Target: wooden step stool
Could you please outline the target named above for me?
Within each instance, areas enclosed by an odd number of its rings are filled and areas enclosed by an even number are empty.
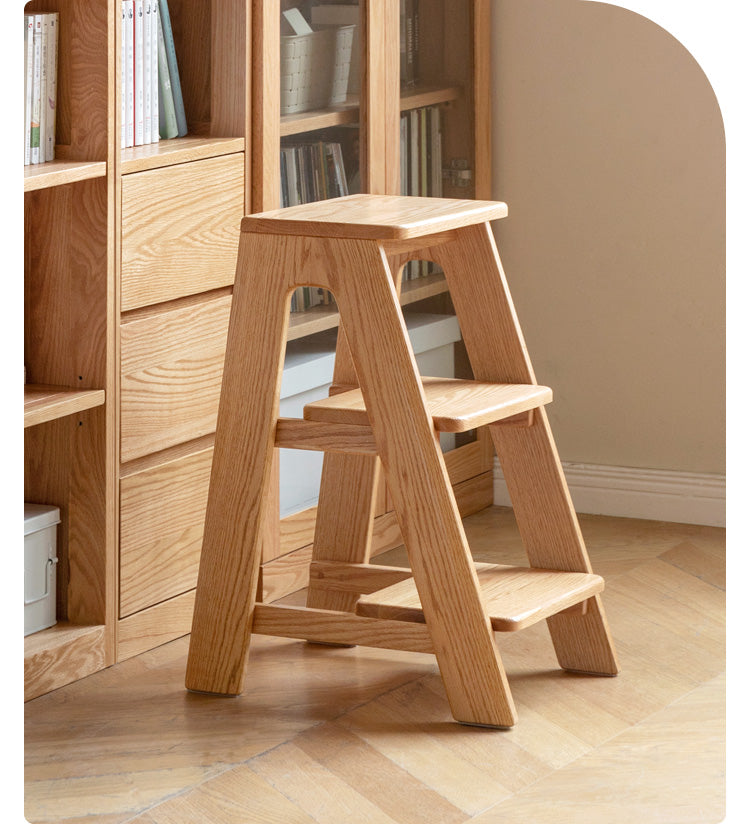
[[[513,726],[517,716],[492,632],[517,630],[546,617],[561,668],[600,675],[615,675],[617,663],[599,596],[604,580],[593,574],[543,407],[552,391],[536,384],[488,222],[508,214],[504,203],[390,196],[356,195],[249,216],[243,219],[186,680],[188,689],[227,695],[242,692],[251,633],[435,653],[454,719],[464,723],[495,727]],[[325,450],[307,607],[289,607],[256,602],[263,535],[268,506],[274,447]],[[506,479],[531,569],[473,563],[439,446],[438,431],[460,432],[488,425]],[[278,419],[278,407],[291,295],[299,285],[317,285],[334,293],[341,319],[332,397],[306,406],[303,420]],[[408,259],[431,259],[443,268],[476,381],[420,378],[399,304],[400,270]],[[394,505],[412,570],[369,565],[373,502],[380,460]]]

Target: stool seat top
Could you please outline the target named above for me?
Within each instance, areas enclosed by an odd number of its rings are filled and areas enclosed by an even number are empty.
[[[381,240],[406,240],[501,218],[507,215],[507,206],[504,202],[388,195],[358,194],[324,200],[246,216],[242,221],[242,231],[304,236]]]

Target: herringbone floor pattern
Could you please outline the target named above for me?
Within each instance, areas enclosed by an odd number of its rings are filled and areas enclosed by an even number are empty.
[[[580,516],[594,569],[608,581],[603,598],[623,671],[616,679],[576,676],[559,671],[544,623],[515,634],[497,635],[518,711],[519,723],[509,732],[463,727],[452,722],[433,656],[411,653],[322,647],[281,639],[254,637],[245,695],[231,700],[187,694],[183,687],[187,640],[183,638],[26,704],[26,815],[29,821],[66,824],[393,824],[582,824],[691,824],[720,822],[725,814],[725,638],[724,529],[604,517]],[[493,507],[465,521],[476,560],[522,564],[525,559],[511,511]],[[401,549],[380,557],[385,564],[404,561]]]

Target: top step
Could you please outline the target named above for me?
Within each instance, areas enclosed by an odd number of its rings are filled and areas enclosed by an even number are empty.
[[[507,205],[503,202],[403,196],[357,194],[338,198],[334,198],[251,215],[244,217],[241,226],[243,232],[264,232],[274,234],[376,240],[407,240],[498,219],[507,216]]]

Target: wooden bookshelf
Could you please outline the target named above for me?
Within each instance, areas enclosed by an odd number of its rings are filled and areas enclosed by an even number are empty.
[[[57,625],[25,638],[25,695],[27,699],[87,675],[115,661],[116,568],[114,454],[115,394],[113,309],[115,291],[114,202],[114,147],[111,136],[114,95],[114,0],[34,0],[25,6],[25,12],[55,11],[59,13],[58,85],[55,160],[24,168],[24,361],[28,382],[24,388],[24,500],[58,506],[61,522],[57,528]]]
[[[188,126],[186,137],[121,150],[120,8],[117,0],[33,0],[26,10],[60,12],[59,102],[55,161],[24,169],[25,247],[25,500],[60,506],[57,625],[25,639],[26,695],[28,699],[190,631],[192,576],[198,556],[239,230],[242,215],[279,206],[281,139],[342,128],[356,133],[359,153],[354,159],[362,191],[399,192],[399,113],[422,107],[443,107],[445,160],[465,155],[474,180],[459,196],[489,196],[488,116],[477,103],[487,94],[489,0],[423,0],[422,74],[413,89],[399,86],[398,0],[360,0],[362,89],[341,105],[281,117],[279,113],[280,13],[283,6],[311,4],[280,0],[168,0]],[[307,509],[269,529],[269,551],[263,579],[276,595],[305,584],[301,564],[315,511]],[[461,498],[473,510],[489,502],[486,460],[476,443],[449,459],[460,468]],[[289,340],[299,342],[339,324],[336,306],[318,306],[290,317]],[[403,283],[403,305],[440,302],[446,280],[438,274]],[[384,494],[379,519],[380,547],[399,540]],[[139,583],[158,565],[175,571],[164,587],[139,594]],[[284,563],[296,571],[285,578]]]

